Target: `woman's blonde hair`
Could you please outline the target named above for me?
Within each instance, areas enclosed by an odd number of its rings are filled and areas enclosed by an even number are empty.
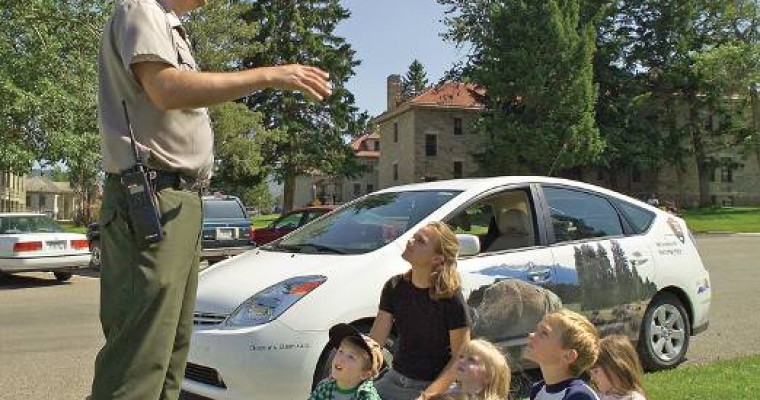
[[[461,278],[457,269],[457,258],[459,250],[459,245],[456,236],[447,224],[436,221],[428,223],[425,227],[430,229],[435,235],[438,242],[436,249],[437,253],[443,257],[443,262],[441,266],[432,268],[431,279],[430,297],[435,300],[439,300],[453,297],[462,287]]]
[[[478,355],[485,367],[487,379],[487,383],[482,392],[478,394],[478,398],[484,400],[501,400],[506,399],[509,391],[511,378],[511,371],[505,356],[491,343],[483,339],[475,339],[468,342],[461,351],[461,355],[465,357],[473,355]]]
[[[600,341],[600,349],[598,358],[595,367],[601,368],[607,376],[615,391],[621,391],[620,396],[634,390],[646,396],[641,380],[641,376],[643,372],[638,356],[631,342],[628,337],[621,335],[611,335],[602,338]]]

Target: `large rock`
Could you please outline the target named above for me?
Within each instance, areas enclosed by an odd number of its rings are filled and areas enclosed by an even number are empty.
[[[554,293],[541,287],[516,279],[504,279],[489,285],[483,286],[472,292],[468,299],[468,303],[473,309],[473,337],[484,337],[493,342],[497,342],[527,335],[534,330],[537,324],[546,313],[562,308],[561,299]]]

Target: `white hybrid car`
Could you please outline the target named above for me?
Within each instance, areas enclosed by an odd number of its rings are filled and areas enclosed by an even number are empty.
[[[599,187],[563,179],[515,176],[422,183],[384,189],[358,199],[276,241],[201,271],[191,347],[183,389],[192,398],[239,400],[247,399],[307,399],[312,386],[329,372],[328,328],[343,321],[367,332],[377,312],[381,289],[387,279],[410,268],[400,255],[412,234],[429,221],[445,221],[456,231],[461,245],[458,266],[464,282],[463,292],[474,318],[473,336],[488,338],[517,361],[528,335],[545,313],[564,306],[583,313],[605,333],[623,333],[636,342],[643,364],[651,370],[673,367],[684,359],[691,337],[707,328],[711,294],[709,277],[683,220],[637,200]]]

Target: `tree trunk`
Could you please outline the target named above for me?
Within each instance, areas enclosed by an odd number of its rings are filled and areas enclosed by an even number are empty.
[[[709,174],[711,171],[711,166],[706,152],[703,134],[700,128],[698,110],[692,102],[689,107],[689,130],[691,131],[692,141],[698,176],[699,196],[699,206],[703,207],[711,205],[709,187]]]
[[[283,203],[283,208],[282,212],[284,213],[293,209],[294,198],[295,186],[295,175],[288,174],[285,178],[284,184]]]

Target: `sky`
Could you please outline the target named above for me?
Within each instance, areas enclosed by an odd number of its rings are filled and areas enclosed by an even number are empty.
[[[356,52],[356,58],[362,62],[355,70],[356,75],[349,80],[347,87],[354,95],[356,104],[360,111],[367,110],[371,116],[377,116],[386,110],[386,80],[388,75],[395,74],[405,75],[409,66],[416,57],[425,67],[429,84],[437,82],[455,62],[463,59],[466,54],[465,50],[456,48],[454,44],[444,41],[439,35],[447,29],[442,22],[445,8],[433,0],[341,0],[342,5],[351,12],[351,16],[339,25],[335,33],[345,38]]]

